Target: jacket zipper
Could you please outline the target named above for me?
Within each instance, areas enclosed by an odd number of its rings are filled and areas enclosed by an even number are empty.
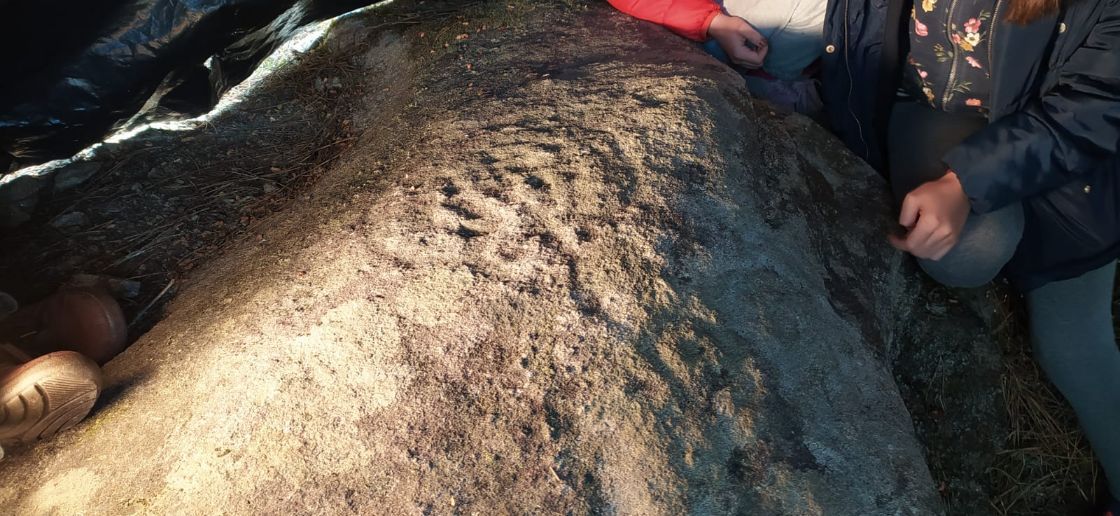
[[[997,0],[991,21],[991,28],[988,37],[988,68],[989,80],[991,80],[991,75],[994,69],[994,55],[993,51],[995,44],[995,32],[999,22],[999,16],[1000,8],[1003,4],[1003,0]]]
[[[870,158],[869,150],[862,125],[852,107],[852,95],[854,91],[854,82],[850,62],[850,33],[849,12],[850,0],[845,0],[844,5],[844,60],[849,82],[849,90],[847,98],[848,110],[850,115],[856,123],[861,143],[863,146],[865,160]]]
[[[947,111],[950,98],[952,94],[957,71],[958,57],[962,50],[959,44],[953,41],[953,13],[954,9],[957,4],[957,0],[951,0],[948,10],[948,19],[946,25],[946,33],[950,42],[953,46],[953,56],[951,62],[951,66],[947,84],[942,98],[941,109]]]

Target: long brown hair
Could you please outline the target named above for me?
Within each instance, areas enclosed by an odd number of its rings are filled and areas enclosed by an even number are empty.
[[[1024,25],[1031,23],[1045,16],[1058,12],[1061,5],[1061,0],[1010,0],[1010,6],[1006,16],[1008,22]]]

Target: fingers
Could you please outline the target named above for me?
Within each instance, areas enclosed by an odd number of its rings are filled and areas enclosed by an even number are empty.
[[[903,201],[898,220],[899,224],[910,229],[909,233],[904,237],[891,236],[890,243],[898,249],[909,253],[919,258],[937,261],[944,257],[957,244],[967,213],[958,213],[944,197],[940,196],[937,184],[931,182],[921,186],[906,196]]]
[[[736,48],[734,52],[728,54],[732,62],[745,68],[752,69],[761,68],[765,59],[765,51],[761,51],[752,50],[745,46]]]
[[[905,238],[892,235],[889,238],[891,245],[897,249],[911,254],[919,258],[937,261],[943,258],[958,242],[959,236],[953,232],[950,225],[931,216],[923,216]]]
[[[762,66],[768,51],[768,44],[765,37],[754,28],[744,18],[721,15],[714,18],[708,30],[708,35],[718,41],[720,45],[734,64],[750,69],[758,68]]]
[[[898,222],[902,226],[909,228],[914,226],[918,219],[919,207],[920,203],[918,198],[912,193],[906,196],[903,201]]]
[[[748,23],[743,23],[738,32],[742,38],[752,46],[758,52],[764,53],[768,45],[765,37],[752,26]]]
[[[768,42],[764,36],[748,23],[743,21],[736,32],[740,43],[736,46],[735,51],[731,53],[731,59],[738,64],[747,68],[761,68],[768,52]]]
[[[920,258],[928,258],[932,244],[936,243],[939,239],[938,229],[940,224],[938,220],[931,216],[921,216],[914,227],[906,237],[905,244],[910,253]]]
[[[909,252],[909,250],[906,246],[905,239],[894,235],[888,235],[888,239],[890,244],[897,250],[905,252]]]
[[[936,190],[931,195],[931,184],[925,184],[907,195],[898,214],[898,224],[912,229],[905,237],[892,237],[889,242],[901,251],[905,251],[923,259],[937,261],[950,252],[960,237],[961,224],[953,224],[953,215],[945,211],[943,200],[936,196]]]

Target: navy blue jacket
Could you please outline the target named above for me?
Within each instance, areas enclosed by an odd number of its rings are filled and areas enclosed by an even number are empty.
[[[1004,271],[1021,287],[1027,290],[1055,280],[1068,279],[1116,260],[1120,253],[1120,159],[1116,158],[1120,149],[1120,0],[1066,0],[1062,12],[1027,25],[1010,24],[997,12],[992,36],[994,43],[991,123],[944,157],[945,165],[957,173],[976,213],[982,213],[1022,201],[1027,220],[1025,235],[1014,258]],[[822,69],[823,95],[833,128],[852,150],[880,170],[884,170],[885,128],[907,50],[907,18],[912,4],[904,0],[831,0],[824,30],[826,45]]]

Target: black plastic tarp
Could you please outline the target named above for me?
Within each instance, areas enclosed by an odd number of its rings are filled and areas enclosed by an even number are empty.
[[[69,156],[106,136],[115,127],[133,117],[151,98],[162,98],[162,105],[191,115],[208,110],[223,90],[245,79],[262,59],[301,26],[372,4],[377,0],[141,0],[137,1],[73,0],[0,0],[0,165],[13,157],[21,164],[32,164]],[[209,69],[202,65],[209,57],[215,60]]]

